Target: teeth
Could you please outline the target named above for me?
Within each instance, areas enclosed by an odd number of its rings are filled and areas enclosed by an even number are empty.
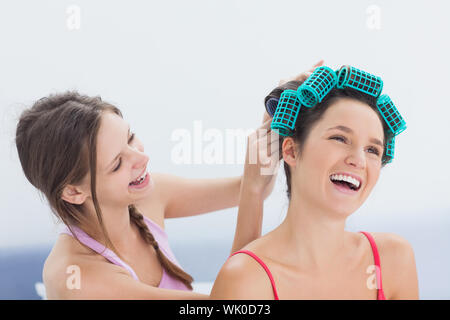
[[[131,182],[131,184],[138,184],[142,182],[144,180],[147,173],[146,171],[144,174],[137,179]]]
[[[143,180],[145,178],[146,174],[145,172],[139,179],[139,180]]]
[[[354,185],[356,189],[359,188],[360,182],[357,180],[349,176],[343,175],[332,175],[331,178],[331,180],[335,180],[344,181],[348,182]]]

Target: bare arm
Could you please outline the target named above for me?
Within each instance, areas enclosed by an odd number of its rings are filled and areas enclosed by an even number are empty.
[[[263,201],[264,201],[260,192],[256,192],[248,188],[243,188],[240,195],[241,199],[239,207],[234,240],[230,254],[239,250],[249,243],[261,236],[263,216]]]
[[[241,177],[220,178],[208,179],[194,179],[184,178],[168,174],[163,174],[159,173],[154,175],[155,186],[158,188],[161,199],[164,203],[164,218],[176,218],[192,216],[237,206],[239,198],[239,193],[241,181]]]
[[[270,128],[270,116],[265,112],[263,125],[248,137],[246,158],[243,177],[239,177],[212,179],[187,179],[165,174],[154,174],[155,185],[160,199],[162,199],[164,210],[164,218],[184,217],[218,210],[235,206],[239,203],[238,216],[232,253],[261,236],[263,205],[263,201],[272,192],[279,163],[278,148],[278,135],[272,135]]]
[[[135,280],[120,267],[102,262],[88,262],[90,263],[70,262],[72,263],[61,264],[56,268],[44,270],[44,281],[48,299],[98,299],[102,300],[119,299],[131,299],[136,300],[140,299],[157,300],[199,299],[208,299],[208,295],[201,294],[188,291],[157,288]],[[65,265],[75,266],[79,266],[77,273],[67,274]]]
[[[279,137],[276,133],[272,133],[270,129],[271,117],[265,112],[263,120],[263,125],[256,131],[248,137],[246,159],[244,168],[244,172],[240,189],[238,214],[235,235],[232,248],[231,253],[237,251],[252,241],[261,236],[263,216],[263,204],[265,199],[272,191],[279,165],[278,141]]]

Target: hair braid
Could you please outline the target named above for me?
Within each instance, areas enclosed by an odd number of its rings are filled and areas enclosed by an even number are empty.
[[[139,228],[139,230],[145,241],[149,244],[153,246],[157,254],[158,259],[167,272],[171,275],[183,282],[188,288],[192,290],[192,286],[191,284],[193,280],[192,276],[191,276],[176,265],[167,258],[160,249],[158,243],[153,236],[144,220],[143,215],[139,213],[134,205],[129,205],[129,211],[130,217]]]

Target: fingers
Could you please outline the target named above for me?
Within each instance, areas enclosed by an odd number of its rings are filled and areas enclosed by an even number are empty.
[[[276,132],[271,130],[264,133],[265,129],[261,131],[262,135],[258,135],[258,148],[260,152],[260,155],[267,158],[268,157],[272,157],[275,153],[279,151],[279,134]]]
[[[300,81],[304,82],[312,73],[312,71],[308,71],[303,73],[302,73],[297,80]]]
[[[320,61],[315,64],[312,68],[307,71],[311,72],[315,72],[313,71],[318,67],[323,65],[324,64],[324,60],[322,58]]]
[[[318,67],[324,64],[324,60],[322,58],[320,61],[316,63],[313,67],[314,68]]]
[[[324,65],[324,60],[322,59],[317,62],[317,63],[313,65],[314,66],[307,71],[302,73],[292,78],[285,80],[280,80],[278,86],[280,86],[287,82],[295,80],[298,81],[304,81],[314,72],[317,67]]]
[[[278,84],[278,86],[280,86],[289,81],[291,80],[280,80]]]
[[[265,111],[263,116],[263,120],[262,122],[263,124],[269,120],[271,120],[271,118],[269,114],[268,115],[267,111]]]
[[[275,175],[281,158],[279,154],[279,136],[277,132],[270,130],[270,126],[271,120],[265,122],[262,126],[249,135],[248,146],[246,158],[246,165],[256,165],[260,171],[260,175]]]
[[[271,124],[272,120],[272,118],[268,117],[268,118],[267,120],[265,115],[264,117],[264,122],[262,124],[257,130],[260,131],[260,129],[265,129],[266,131],[270,131]]]

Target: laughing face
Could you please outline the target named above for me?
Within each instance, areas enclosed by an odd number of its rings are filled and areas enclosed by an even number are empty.
[[[96,189],[98,201],[103,205],[115,208],[127,206],[134,203],[147,196],[152,192],[153,183],[148,168],[149,157],[145,154],[143,145],[139,139],[131,132],[128,124],[119,116],[111,112],[104,112],[101,117],[100,125],[97,137]],[[90,195],[90,173],[88,173],[80,186],[84,194]]]
[[[312,205],[319,207],[327,212],[331,211],[347,216],[357,210],[364,202],[377,182],[380,173],[383,150],[384,133],[382,124],[376,112],[364,103],[354,99],[346,98],[341,98],[328,107],[322,118],[313,126],[306,140],[302,155],[289,163],[291,167],[292,197],[300,196],[303,201],[310,201]],[[287,147],[290,142],[286,142]]]

